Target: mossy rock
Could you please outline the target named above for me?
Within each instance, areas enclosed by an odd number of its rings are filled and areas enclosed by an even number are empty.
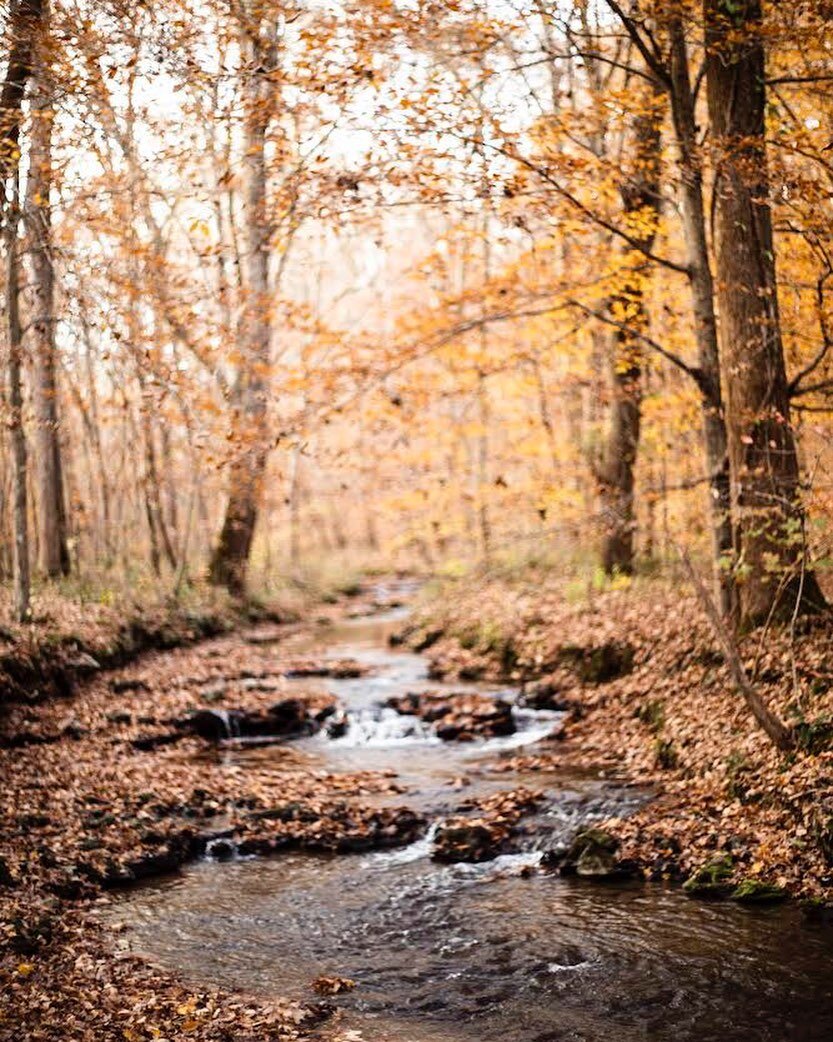
[[[582,831],[576,835],[566,850],[553,851],[550,857],[545,856],[545,863],[555,867],[562,876],[576,875],[587,878],[598,879],[613,879],[622,878],[629,874],[629,867],[618,860],[619,841],[615,837],[601,829],[591,828]]]
[[[772,903],[784,900],[789,896],[784,888],[770,884],[758,879],[749,878],[741,881],[729,896],[732,900],[744,903]]]
[[[713,858],[696,870],[683,885],[684,892],[691,896],[703,898],[719,898],[728,896],[733,890],[730,881],[734,865],[732,857],[729,853],[724,853]]]

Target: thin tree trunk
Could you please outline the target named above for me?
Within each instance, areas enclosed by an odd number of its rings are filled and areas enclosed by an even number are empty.
[[[490,436],[491,410],[484,366],[488,361],[489,341],[489,327],[484,321],[479,330],[481,360],[477,370],[477,398],[479,430],[477,449],[478,515],[484,565],[488,568],[492,559],[492,533],[489,508],[490,480]],[[484,284],[488,285],[491,274],[491,205],[490,186],[484,158],[484,174],[483,181],[484,205],[482,227],[482,276]]]
[[[637,333],[644,328],[646,321],[643,284],[645,276],[644,263],[632,270],[624,285],[611,302],[610,309],[613,318],[621,324],[612,338],[611,358],[613,390],[609,429],[601,460],[597,470],[603,530],[602,539],[602,565],[607,574],[630,574],[634,567],[635,512],[634,507],[634,475],[640,437],[643,353]],[[660,119],[655,103],[655,96],[651,95],[634,118],[634,173],[621,190],[625,214],[630,216],[642,214],[644,228],[639,237],[640,248],[645,251],[652,250],[660,207],[659,186],[661,140]]]
[[[749,680],[737,647],[717,607],[710,597],[706,588],[700,580],[685,552],[679,551],[685,569],[723,650],[733,684],[742,696],[755,719],[767,735],[778,748],[784,751],[790,750],[795,744],[795,735],[767,705]]]
[[[702,164],[697,145],[697,128],[684,27],[680,17],[676,14],[669,22],[670,52],[670,99],[681,174],[681,206],[684,235],[688,252],[689,278],[693,304],[694,333],[698,348],[698,363],[702,381],[700,386],[705,460],[709,484],[709,507],[711,516],[712,548],[715,582],[720,610],[728,617],[732,606],[732,582],[729,568],[733,547],[727,438],[722,399],[714,285],[708,250],[704,204]]]
[[[292,450],[290,468],[290,480],[288,494],[289,518],[289,543],[290,569],[293,580],[299,578],[301,558],[300,531],[301,481],[302,460],[301,445],[295,445]]]
[[[70,560],[67,542],[67,527],[55,357],[55,321],[54,306],[55,282],[53,266],[50,197],[52,174],[51,152],[53,91],[47,74],[48,62],[42,34],[35,55],[36,68],[32,80],[32,101],[30,141],[25,214],[29,243],[32,356],[34,378],[32,392],[35,420],[35,477],[38,505],[38,558],[41,571],[49,577],[69,574]],[[44,22],[48,17],[48,5],[44,3]]]
[[[244,146],[246,251],[246,296],[240,336],[243,358],[234,390],[234,432],[237,455],[230,469],[228,503],[220,536],[212,558],[209,572],[211,583],[225,587],[236,596],[244,594],[246,572],[256,524],[267,457],[267,376],[270,363],[271,324],[268,275],[270,229],[267,211],[267,177],[265,147],[271,109],[270,94],[275,88],[268,78],[275,65],[275,45],[260,36],[260,27],[256,26],[246,36],[245,142]]]
[[[22,363],[22,332],[20,315],[19,254],[17,231],[18,218],[15,197],[7,228],[8,268],[7,293],[9,410],[9,430],[12,449],[13,479],[13,534],[14,613],[17,621],[22,622],[28,618],[30,601],[30,577],[27,479],[27,447],[23,419]]]
[[[778,307],[775,262],[764,132],[766,95],[760,0],[704,0],[707,51],[706,66],[708,104],[715,164],[714,209],[715,244],[732,502],[736,517],[739,555],[738,594],[738,623],[745,628],[774,615],[791,616],[797,600],[802,611],[825,603],[812,572],[802,572],[805,564],[804,513],[800,498],[798,457],[792,425]]]
[[[477,370],[477,396],[479,432],[477,442],[477,477],[478,499],[478,520],[484,564],[489,567],[492,556],[492,540],[491,525],[488,506],[489,490],[489,429],[491,413],[485,375],[482,369]]]
[[[144,397],[143,382],[140,374],[139,383],[143,393],[140,407],[144,450],[145,473],[144,478],[146,511],[150,533],[154,571],[159,575],[160,551],[163,552],[172,570],[176,573],[177,561],[163,513],[161,501],[160,484],[152,424]]]

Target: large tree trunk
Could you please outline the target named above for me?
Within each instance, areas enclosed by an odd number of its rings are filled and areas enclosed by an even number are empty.
[[[602,565],[607,574],[630,574],[634,567],[634,475],[640,435],[643,353],[638,334],[643,331],[646,321],[644,298],[645,263],[643,259],[627,276],[621,289],[610,302],[609,311],[617,327],[612,337],[611,357],[613,394],[607,438],[597,470],[603,530],[602,539]],[[628,218],[640,215],[639,247],[646,252],[652,249],[660,207],[659,184],[661,140],[659,113],[652,95],[635,118],[633,132],[634,157],[633,172],[621,190],[624,211]]]
[[[764,139],[765,89],[765,59],[760,29],[761,0],[704,0],[707,52],[707,95],[715,162],[714,211],[715,243],[728,442],[738,546],[738,621],[744,628],[774,615],[793,613],[798,598],[801,609],[824,603],[813,574],[805,572],[804,514],[800,499],[798,457],[790,417],[790,406],[778,310],[772,223]]]
[[[21,375],[22,331],[19,308],[19,252],[18,241],[19,201],[18,178],[20,151],[19,144],[23,95],[32,70],[34,45],[41,28],[43,9],[41,0],[14,0],[8,13],[9,53],[4,81],[0,97],[0,182],[5,203],[7,186],[11,187],[11,199],[5,214],[8,258],[7,303],[9,410],[9,427],[13,461],[14,537],[13,544],[14,608],[17,621],[24,621],[29,615],[30,586],[27,503],[27,449],[22,412],[23,400]]]
[[[234,389],[233,418],[236,456],[229,473],[229,497],[222,530],[210,564],[210,579],[213,584],[224,586],[237,596],[244,592],[247,566],[256,524],[267,457],[267,380],[270,361],[271,324],[268,273],[270,229],[267,211],[267,177],[265,146],[271,109],[270,94],[274,89],[268,77],[275,64],[275,46],[261,36],[259,26],[252,26],[245,37],[247,61],[245,91],[245,141],[244,145],[246,253],[246,296],[240,334],[242,359]]]
[[[672,118],[678,150],[681,178],[680,193],[683,229],[688,252],[689,278],[692,296],[695,339],[697,344],[706,471],[708,476],[715,583],[721,612],[725,616],[731,613],[733,587],[729,566],[733,549],[728,450],[721,388],[720,361],[714,296],[715,292],[708,250],[703,192],[702,163],[697,142],[697,127],[684,26],[678,12],[669,20],[670,56],[670,95]]]
[[[48,76],[48,57],[42,33],[36,48],[33,81],[30,142],[25,215],[29,241],[30,293],[31,310],[30,323],[33,351],[33,402],[36,426],[35,439],[35,471],[38,507],[39,564],[42,572],[49,577],[69,574],[70,567],[61,447],[55,353],[54,276],[52,249],[50,197],[52,175],[51,150],[53,93]],[[49,6],[44,2],[44,31]]]

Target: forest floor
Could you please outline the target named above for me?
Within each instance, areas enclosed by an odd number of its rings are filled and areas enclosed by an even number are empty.
[[[407,809],[374,807],[372,797],[400,791],[393,777],[380,773],[314,774],[284,744],[260,767],[234,768],[218,752],[226,722],[231,730],[301,733],[320,727],[334,710],[333,698],[322,689],[318,663],[292,657],[292,644],[315,626],[269,622],[241,629],[241,617],[225,605],[215,612],[153,614],[154,622],[123,624],[117,613],[99,612],[91,625],[71,624],[72,611],[62,608],[51,641],[23,632],[8,635],[0,742],[0,1039],[138,1042],[147,1039],[292,1039],[331,1013],[325,1002],[311,995],[311,1003],[263,1003],[215,991],[195,992],[139,960],[113,952],[113,940],[91,913],[105,890],[171,871],[233,834],[242,851],[269,853],[289,848],[350,852],[412,841],[425,829],[421,818]],[[284,691],[286,675],[313,674],[302,690]],[[349,676],[362,668],[350,662],[330,664],[325,669]],[[346,607],[339,605],[321,608],[317,624],[325,624]],[[142,648],[152,646],[154,633],[163,650],[134,657]],[[134,658],[122,668],[104,671],[102,664]],[[195,638],[227,630],[226,634],[193,644]],[[193,710],[210,707],[198,720]]]
[[[581,766],[606,770],[610,776],[650,785],[654,795],[635,815],[602,824],[621,840],[620,857],[634,861],[648,878],[690,878],[699,871],[703,890],[718,896],[741,884],[748,895],[766,898],[787,894],[825,905],[833,904],[833,618],[800,619],[795,632],[771,627],[751,633],[740,645],[739,654],[753,683],[772,710],[796,730],[797,748],[787,755],[779,752],[760,729],[731,682],[725,661],[698,601],[684,588],[656,580],[638,580],[629,586],[571,600],[565,596],[563,581],[545,575],[514,580],[448,582],[425,599],[409,625],[405,640],[428,653],[433,677],[493,679],[523,685],[527,703],[567,711],[558,740],[505,763],[506,770]]]
[[[309,733],[338,717],[324,677],[361,675],[359,663],[310,660],[303,655],[304,640],[335,618],[380,607],[361,597],[320,609],[310,622],[263,622],[243,627],[227,606],[183,618],[156,614],[154,625],[130,626],[119,613],[98,618],[92,635],[79,624],[65,624],[50,645],[10,633],[0,728],[0,1039],[120,1041],[300,1039],[322,1023],[338,1024],[324,995],[341,987],[337,979],[318,982],[307,1002],[265,1002],[212,989],[197,990],[122,950],[94,913],[107,890],[175,869],[232,837],[241,852],[264,854],[293,848],[345,852],[412,842],[426,827],[392,772],[315,773],[287,742],[243,769],[218,751],[234,743],[233,734]],[[750,636],[741,649],[751,674],[772,707],[797,726],[803,746],[785,759],[756,728],[729,683],[724,665],[695,603],[680,591],[658,583],[599,594],[588,603],[570,604],[555,580],[459,582],[426,592],[401,638],[428,652],[434,677],[497,679],[522,686],[527,703],[566,709],[560,735],[503,764],[507,770],[587,766],[649,786],[656,795],[632,816],[603,823],[622,841],[621,853],[651,878],[686,877],[717,861],[719,889],[742,882],[768,897],[781,890],[816,902],[833,902],[833,748],[833,635],[829,623],[816,622],[794,637],[775,631]],[[495,812],[504,823],[516,812],[509,792],[495,801]],[[166,649],[133,657],[155,639]],[[49,683],[31,683],[44,662]]]

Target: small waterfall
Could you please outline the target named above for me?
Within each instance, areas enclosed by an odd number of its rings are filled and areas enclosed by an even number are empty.
[[[232,739],[240,736],[240,728],[239,721],[236,714],[226,709],[219,708],[211,710],[224,727],[224,739]]]
[[[382,865],[398,865],[407,864],[430,856],[434,840],[440,823],[435,821],[431,823],[425,834],[419,839],[405,847],[389,851],[380,851],[372,854],[364,860],[362,867],[367,870],[373,870]]]
[[[330,743],[343,746],[387,747],[393,745],[421,743],[437,744],[439,740],[433,733],[432,728],[416,717],[399,714],[391,708],[375,706],[348,712],[346,726],[338,737],[329,738]]]
[[[207,842],[204,855],[205,859],[211,861],[228,861],[237,858],[237,843],[230,837],[215,837]]]

